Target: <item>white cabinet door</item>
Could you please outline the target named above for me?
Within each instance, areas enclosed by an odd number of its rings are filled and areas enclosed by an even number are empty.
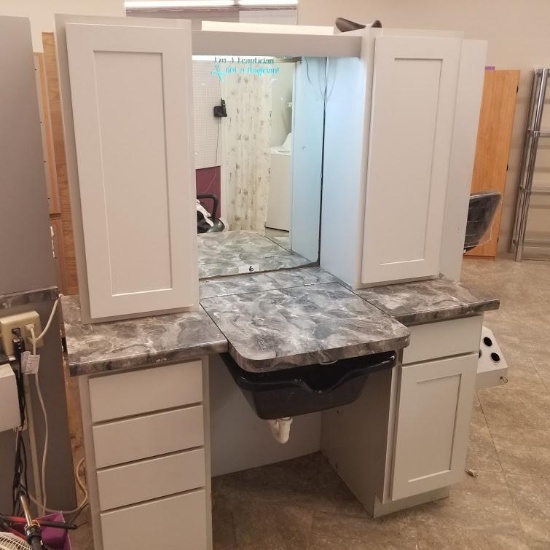
[[[396,500],[448,486],[462,479],[465,466],[470,422],[476,378],[477,354],[461,356],[401,367],[393,466],[392,499]]]
[[[195,175],[192,155],[193,143],[191,32],[189,23],[182,28],[66,23],[66,37],[81,204],[86,266],[91,318],[96,319],[197,307],[198,301],[198,275],[196,251]]]
[[[438,275],[441,238],[452,136],[461,46],[461,38],[403,37],[376,38],[371,121],[367,173],[366,199],[361,282],[366,284]]]

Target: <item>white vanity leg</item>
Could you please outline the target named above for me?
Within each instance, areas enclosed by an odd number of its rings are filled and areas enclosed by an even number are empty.
[[[94,550],[103,550],[100,516],[99,495],[97,479],[92,427],[91,406],[89,388],[89,376],[80,376],[78,379],[80,398],[81,419],[82,423],[83,440],[86,471],[86,478],[94,544]]]

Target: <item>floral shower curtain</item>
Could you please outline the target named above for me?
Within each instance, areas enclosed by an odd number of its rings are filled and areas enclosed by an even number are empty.
[[[249,230],[263,232],[265,228],[270,172],[270,148],[272,93],[271,79],[267,75],[247,74],[233,74],[224,76],[222,83],[222,95],[227,105],[227,118],[222,120],[222,133],[225,152],[223,168],[225,183],[225,195],[222,199],[227,206],[226,215],[230,230]]]

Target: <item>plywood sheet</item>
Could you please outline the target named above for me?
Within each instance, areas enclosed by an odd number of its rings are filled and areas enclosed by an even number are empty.
[[[78,285],[70,197],[68,182],[64,135],[57,64],[57,60],[54,33],[42,33],[45,70],[46,76],[46,85],[49,104],[49,110],[55,167],[55,172],[57,180],[57,189],[61,219],[64,266],[60,266],[63,271],[62,278],[66,285],[64,293],[69,295],[78,294]]]
[[[516,105],[516,98],[520,74],[520,70],[488,70],[485,74],[485,78],[476,152],[472,182],[471,192],[490,191],[496,191],[504,195],[508,163]],[[491,232],[485,237],[486,242],[469,252],[467,256],[496,257],[497,251],[502,207],[502,203],[497,210]]]

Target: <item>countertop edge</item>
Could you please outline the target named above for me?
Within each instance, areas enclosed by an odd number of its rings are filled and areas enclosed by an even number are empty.
[[[391,315],[398,321],[406,326],[413,326],[423,324],[427,324],[440,321],[458,319],[478,315],[487,311],[496,310],[500,309],[500,300],[495,299],[477,304],[472,304],[443,309],[438,311],[420,311],[408,314],[401,315],[397,314]],[[385,313],[389,314],[388,312],[382,309]],[[376,305],[371,302],[371,305]]]
[[[403,336],[381,341],[335,348],[302,353],[286,357],[280,357],[252,359],[242,356],[229,341],[228,349],[229,353],[237,363],[239,367],[248,372],[254,373],[265,372],[273,372],[290,368],[306,366],[328,361],[332,361],[345,359],[392,351],[398,351],[408,346],[410,341],[410,333]],[[308,356],[308,362],[304,363],[303,356]],[[262,364],[261,368],[254,367]]]
[[[149,368],[180,361],[186,361],[198,358],[207,355],[224,353],[228,351],[228,342],[225,338],[224,340],[215,341],[188,348],[182,348],[174,350],[148,354],[138,355],[126,358],[122,358],[110,361],[94,361],[69,363],[69,372],[71,377],[85,376],[105,373],[120,372],[135,368]]]

